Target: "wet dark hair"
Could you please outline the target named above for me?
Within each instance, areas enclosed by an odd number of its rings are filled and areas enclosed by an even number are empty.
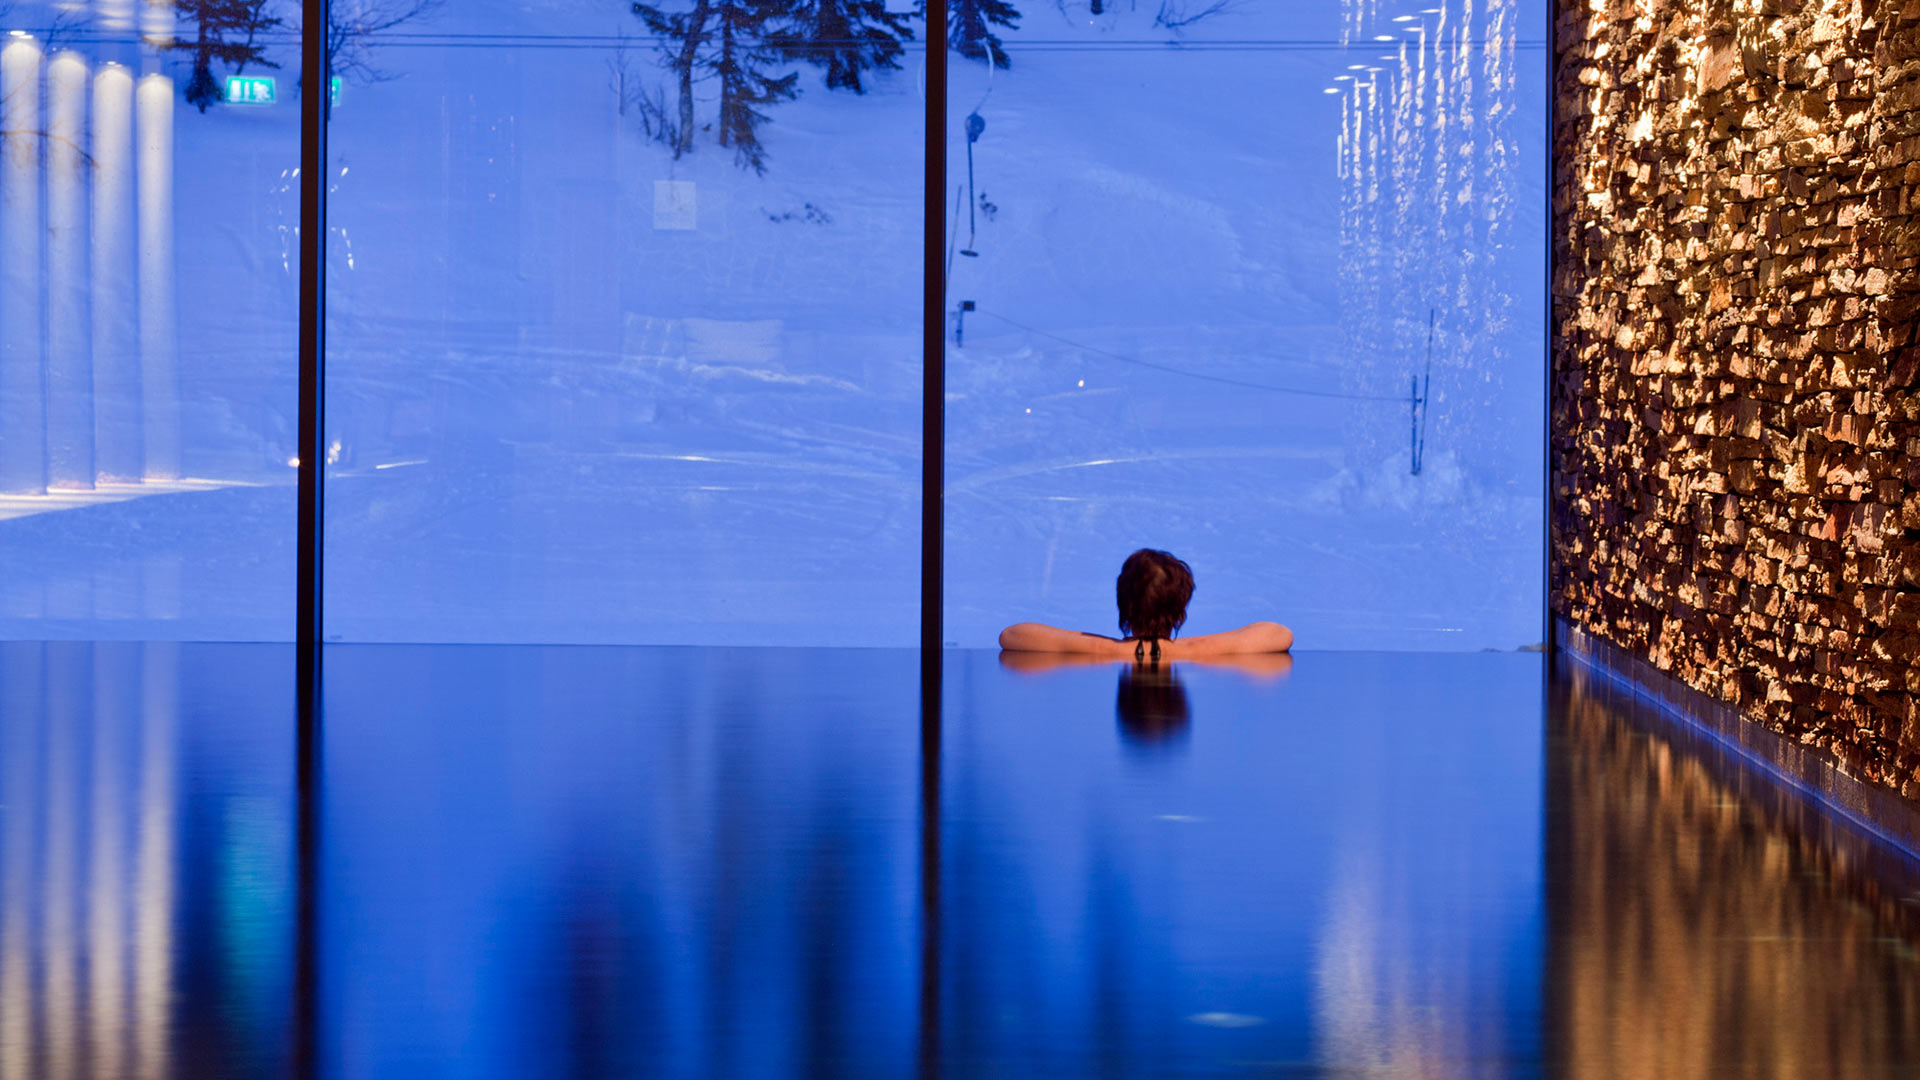
[[[1184,624],[1187,606],[1194,591],[1193,577],[1189,565],[1167,552],[1154,549],[1141,549],[1128,556],[1116,581],[1116,595],[1119,617],[1118,625],[1124,636],[1146,638],[1169,638]]]

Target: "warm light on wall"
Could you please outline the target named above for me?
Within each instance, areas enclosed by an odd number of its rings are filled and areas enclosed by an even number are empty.
[[[134,80],[127,68],[109,62],[94,75],[91,144],[93,178],[90,264],[92,303],[92,370],[94,381],[96,471],[100,481],[136,482],[143,476],[134,237],[133,110]]]
[[[48,137],[45,143],[47,216],[47,404],[49,487],[90,490],[95,480],[88,259],[88,180],[84,146],[90,72],[85,58],[69,50],[56,56],[47,68]]]
[[[173,128],[175,89],[172,79],[158,73],[142,76],[136,90],[136,152],[138,227],[138,307],[144,479],[167,480],[181,477],[178,387],[178,352],[175,292],[173,211]]]
[[[47,478],[41,272],[39,242],[42,225],[40,199],[40,121],[42,50],[33,39],[15,33],[0,52],[0,129],[7,133],[0,137],[0,493],[44,493]]]

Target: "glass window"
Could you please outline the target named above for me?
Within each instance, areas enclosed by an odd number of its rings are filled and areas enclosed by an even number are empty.
[[[1209,632],[1268,618],[1293,625],[1302,648],[1512,649],[1541,639],[1545,5],[1512,2],[1302,5],[1070,1],[1022,6],[1017,27],[982,21],[981,58],[999,50],[1008,66],[956,56],[949,80],[954,242],[949,287],[946,639],[980,647],[1017,617],[1113,633],[1112,581],[1127,553],[1144,546],[1169,550],[1191,563],[1198,584],[1187,632]]]
[[[912,645],[918,634],[921,217],[924,54],[902,47],[851,86],[831,86],[834,55],[781,35],[821,35],[754,3],[662,2],[648,19],[620,4],[589,8],[430,7],[403,25],[354,39],[330,127],[325,604],[330,640]]]
[[[300,119],[294,103],[297,41],[266,14],[252,28],[213,27],[210,40],[223,45],[251,41],[237,52],[202,50],[198,7],[126,3],[8,5],[0,25],[0,292],[0,567],[0,638],[284,639],[291,637],[294,596],[297,277],[293,256]]]

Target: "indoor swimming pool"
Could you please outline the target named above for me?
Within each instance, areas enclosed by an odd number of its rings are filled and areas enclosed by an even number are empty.
[[[270,645],[0,643],[0,1077],[1312,1076],[1501,1077],[1910,1076],[1920,1064],[1920,877],[1915,863],[1568,662],[1531,654],[1304,653],[1242,666],[1011,663],[994,651],[948,652],[939,711],[923,715],[915,651],[361,645],[328,649],[321,743],[302,784],[291,647]]]

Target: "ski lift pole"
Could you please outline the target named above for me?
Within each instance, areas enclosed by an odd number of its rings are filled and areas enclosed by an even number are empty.
[[[1409,445],[1410,453],[1410,475],[1419,475],[1418,440],[1419,408],[1420,404],[1418,376],[1410,376],[1410,390],[1409,395],[1410,417]]]
[[[971,257],[977,257],[978,253],[974,248],[977,237],[976,206],[977,202],[974,183],[973,145],[985,130],[985,119],[976,111],[969,114],[966,120],[967,152],[967,166],[968,176],[967,185],[969,228],[969,242],[967,247],[961,250],[961,254]]]
[[[957,240],[957,227],[961,201],[965,196],[964,189],[956,186],[956,200],[952,226],[947,235],[948,242],[946,256],[946,276],[943,280],[943,305],[945,298],[945,291],[950,286],[953,264],[953,257]]]
[[[1427,417],[1430,412],[1431,370],[1433,347],[1437,309],[1430,308],[1429,321],[1429,332],[1427,341],[1424,382],[1419,395],[1420,401],[1420,421],[1417,435],[1413,466],[1414,475],[1419,475],[1423,464],[1424,450],[1424,437]]]

